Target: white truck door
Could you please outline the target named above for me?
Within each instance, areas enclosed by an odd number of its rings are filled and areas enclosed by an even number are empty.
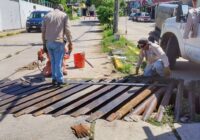
[[[199,28],[198,29],[198,33],[197,37],[193,38],[191,38],[191,30],[188,37],[190,38],[186,39],[184,39],[183,38],[185,51],[187,58],[188,59],[194,62],[199,63],[200,63],[200,56],[199,58],[200,52],[200,24],[198,24]],[[182,23],[182,25],[184,28],[181,28],[182,31],[181,31],[183,35],[184,30],[183,32],[184,29],[186,25],[186,23]]]

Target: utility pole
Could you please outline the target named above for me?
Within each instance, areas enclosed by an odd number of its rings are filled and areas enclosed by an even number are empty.
[[[114,17],[113,30],[113,34],[117,33],[118,31],[118,27],[119,13],[119,0],[115,0],[114,9]]]

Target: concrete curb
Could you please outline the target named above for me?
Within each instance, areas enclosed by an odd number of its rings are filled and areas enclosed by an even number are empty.
[[[15,35],[26,32],[26,30],[25,29],[22,29],[18,30],[14,30],[2,32],[0,32],[0,38],[7,37],[7,36],[11,36]]]

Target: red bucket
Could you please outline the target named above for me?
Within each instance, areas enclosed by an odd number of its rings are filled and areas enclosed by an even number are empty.
[[[85,53],[84,52],[82,53],[75,53],[74,56],[74,64],[76,68],[84,68],[85,66]]]

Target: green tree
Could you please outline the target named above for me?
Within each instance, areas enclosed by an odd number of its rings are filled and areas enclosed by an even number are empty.
[[[102,4],[104,0],[91,0],[92,4],[96,5],[95,6],[95,7],[99,7],[101,4],[102,6]]]
[[[53,4],[60,4],[62,2],[59,0],[47,0]]]
[[[114,0],[102,0],[102,1],[101,5],[97,8],[97,13],[99,21],[103,24],[105,24],[110,28],[112,27],[113,23],[114,6]]]

